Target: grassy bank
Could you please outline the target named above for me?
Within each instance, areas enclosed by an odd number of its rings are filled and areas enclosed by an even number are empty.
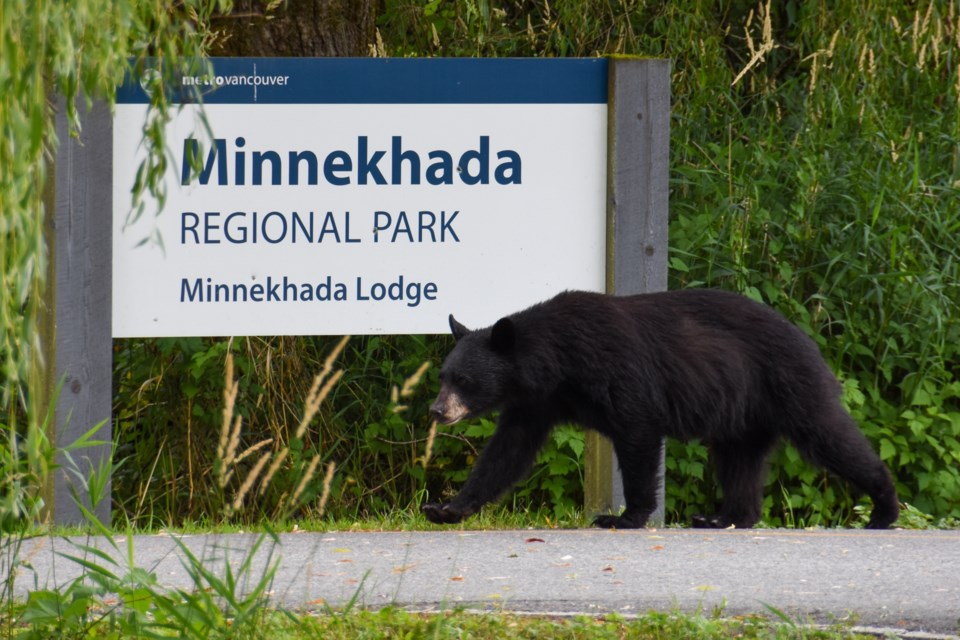
[[[224,618],[219,626],[202,628],[176,624],[161,616],[135,624],[124,618],[122,610],[105,607],[82,620],[71,620],[68,613],[57,622],[40,622],[37,615],[25,617],[25,607],[7,608],[0,619],[0,633],[11,638],[83,637],[90,638],[221,638],[285,640],[313,639],[338,640],[405,638],[470,638],[478,640],[506,638],[528,639],[543,638],[588,640],[721,639],[833,640],[877,637],[856,632],[851,622],[827,627],[816,626],[792,620],[777,610],[765,615],[728,617],[721,611],[689,614],[653,612],[636,616],[564,617],[456,610],[437,613],[417,613],[389,607],[376,611],[326,611],[318,613],[301,614],[264,609],[239,628],[234,620]]]

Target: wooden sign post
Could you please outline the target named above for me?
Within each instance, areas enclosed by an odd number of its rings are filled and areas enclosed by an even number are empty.
[[[607,293],[625,295],[663,291],[667,288],[669,127],[670,121],[670,65],[668,60],[613,58],[609,60],[608,137],[607,264]],[[610,442],[594,432],[588,432],[585,451],[585,509],[588,514],[617,513],[625,506],[621,477]],[[649,520],[650,524],[660,525],[664,522],[663,457],[661,452],[657,509]]]

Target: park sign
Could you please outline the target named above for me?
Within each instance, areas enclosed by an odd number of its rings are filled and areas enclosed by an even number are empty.
[[[183,97],[165,130],[169,161],[163,178],[164,204],[148,200],[142,216],[131,216],[131,189],[146,153],[141,142],[149,98],[135,77],[119,89],[113,127],[113,337],[439,333],[447,331],[447,316],[452,312],[471,326],[481,326],[568,288],[604,291],[606,281],[608,60],[600,59],[213,59],[210,74],[181,77],[174,93]]]
[[[88,511],[110,521],[109,475],[96,503],[78,505],[76,480],[110,464],[114,337],[445,331],[447,312],[476,327],[565,288],[600,289],[620,296],[666,289],[670,80],[670,61],[619,57],[599,60],[213,60],[213,73],[185,77],[163,89],[183,96],[166,131],[165,199],[147,203],[141,216],[130,216],[131,190],[144,153],[141,144],[148,103],[140,84],[158,81],[148,76],[122,85],[114,112],[100,101],[70,114],[62,101],[55,105],[57,146],[44,198],[47,208],[48,282],[42,307],[46,337],[44,389],[59,389],[49,431],[60,450],[88,442],[90,425],[99,425],[98,446],[85,448],[74,470],[51,473],[42,495],[54,522],[65,525],[85,522]],[[588,431],[584,455],[585,512],[595,514],[618,510],[625,503],[611,447]]]

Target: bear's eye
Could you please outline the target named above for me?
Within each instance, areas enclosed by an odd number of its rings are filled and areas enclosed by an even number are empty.
[[[450,376],[450,382],[456,386],[462,388],[466,388],[470,387],[472,383],[470,379],[465,376],[461,374],[454,374]]]

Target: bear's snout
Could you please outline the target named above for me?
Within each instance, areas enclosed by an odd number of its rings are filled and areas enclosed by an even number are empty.
[[[438,400],[431,405],[430,409],[430,413],[433,419],[441,423],[445,423],[445,416],[443,407]]]
[[[435,420],[442,424],[449,425],[457,422],[464,418],[469,414],[469,410],[459,395],[455,392],[451,391],[445,387],[442,387],[436,401],[430,406],[430,411]]]

